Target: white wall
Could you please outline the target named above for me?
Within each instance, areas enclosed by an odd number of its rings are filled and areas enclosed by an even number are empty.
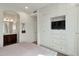
[[[65,54],[72,55],[76,55],[77,53],[75,45],[76,41],[75,37],[76,29],[76,21],[77,17],[76,14],[77,16],[76,12],[76,8],[74,4],[56,4],[52,5],[53,4],[50,5],[40,9],[39,11],[39,15],[37,16],[39,16],[38,23],[38,38],[40,42],[40,46],[41,45],[51,48],[53,50],[55,50],[61,52]],[[61,15],[66,15],[66,30],[51,30],[51,26],[50,19],[52,17],[63,16]]]
[[[0,47],[4,46],[3,45],[3,19],[2,21],[3,17],[2,11],[0,11]]]
[[[37,41],[37,15],[33,15],[35,16],[32,16],[33,21],[33,25],[34,35],[35,39],[33,40]]]
[[[77,52],[79,56],[79,6],[77,6],[77,19],[78,17],[77,22],[77,30],[76,34],[77,44]]]
[[[22,42],[32,42],[36,41],[36,37],[35,34],[36,36],[35,31],[35,23],[34,25],[35,22],[33,17],[28,14],[23,12],[19,12],[20,18],[20,37],[19,35],[20,39],[19,41]],[[25,27],[26,33],[21,34],[23,33],[21,33],[22,29],[22,23],[25,23]]]

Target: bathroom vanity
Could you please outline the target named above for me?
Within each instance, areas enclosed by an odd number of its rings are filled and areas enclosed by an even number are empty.
[[[2,36],[4,37],[3,42],[3,46],[9,45],[12,44],[17,43],[17,34],[10,34]]]

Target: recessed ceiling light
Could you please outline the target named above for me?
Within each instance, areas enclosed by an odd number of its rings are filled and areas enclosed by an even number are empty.
[[[26,9],[28,9],[27,5],[25,8]]]

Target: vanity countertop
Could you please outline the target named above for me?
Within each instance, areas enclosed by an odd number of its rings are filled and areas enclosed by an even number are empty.
[[[3,35],[9,35],[18,34],[16,33],[8,33],[6,34]]]

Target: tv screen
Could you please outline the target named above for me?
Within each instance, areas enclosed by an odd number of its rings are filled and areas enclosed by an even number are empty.
[[[65,29],[65,20],[60,20],[62,21],[52,21],[51,24],[51,29]]]

